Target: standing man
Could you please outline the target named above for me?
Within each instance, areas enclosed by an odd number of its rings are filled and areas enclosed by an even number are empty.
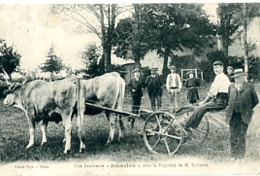
[[[137,114],[139,113],[140,105],[141,105],[141,101],[143,94],[143,86],[144,88],[142,81],[140,77],[140,71],[139,69],[135,69],[132,71],[133,77],[130,81],[128,86],[129,86],[131,92],[132,100],[132,113]],[[131,121],[131,127],[133,128],[135,120],[133,117],[131,117],[127,120],[130,121]]]
[[[234,70],[234,75],[235,83],[230,85],[228,91],[229,95],[229,99],[226,114],[226,122],[230,124],[230,133],[231,161],[239,160],[243,160],[246,150],[246,135],[249,124],[252,118],[253,113],[253,109],[259,102],[254,86],[246,82],[246,73],[243,72],[243,68]]]
[[[166,82],[166,87],[170,97],[170,110],[171,108],[173,112],[176,109],[174,108],[178,108],[179,98],[179,93],[182,87],[182,83],[180,77],[180,75],[176,73],[176,68],[173,64],[170,68],[171,73],[169,74],[168,74]]]
[[[233,76],[234,75],[233,71],[233,67],[229,66],[227,68],[227,75],[231,83],[235,83],[233,82],[235,81]]]
[[[199,107],[197,107],[189,118],[187,122],[184,126],[184,129],[188,132],[192,132],[192,130],[198,127],[202,119],[204,114],[210,110],[215,110],[222,109],[226,108],[228,101],[228,88],[230,84],[228,77],[224,74],[223,69],[224,71],[224,66],[223,62],[219,61],[215,61],[213,64],[213,69],[216,76],[208,92],[206,97],[203,101],[199,103]]]
[[[157,108],[158,110],[162,108],[162,101],[161,99],[163,91],[163,82],[161,77],[157,72],[157,68],[152,68],[151,71],[151,75],[146,78],[145,85],[147,87],[149,98],[151,103],[151,107],[153,111],[156,111],[156,105],[157,103]]]

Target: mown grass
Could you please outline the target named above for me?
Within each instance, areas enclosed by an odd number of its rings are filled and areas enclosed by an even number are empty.
[[[25,147],[27,145],[29,137],[27,121],[22,111],[12,107],[3,106],[3,102],[1,99],[0,104],[0,163],[9,163],[17,161],[61,161],[82,160],[86,161],[99,160],[109,160],[118,162],[153,161],[175,159],[179,159],[185,157],[192,157],[209,160],[213,162],[227,162],[229,159],[229,130],[226,128],[221,128],[210,125],[210,134],[208,138],[202,145],[198,146],[183,145],[176,154],[172,156],[164,155],[155,155],[150,153],[145,147],[143,140],[137,133],[142,129],[144,121],[140,118],[136,122],[135,128],[131,130],[128,125],[127,118],[123,117],[123,120],[126,127],[125,138],[122,142],[117,142],[117,135],[113,144],[105,146],[109,131],[109,125],[107,120],[103,114],[85,117],[84,128],[85,143],[87,144],[86,150],[82,153],[78,153],[79,143],[76,131],[76,119],[73,119],[72,142],[72,150],[68,155],[63,155],[64,145],[62,141],[64,136],[64,130],[62,124],[50,123],[48,127],[48,142],[44,146],[40,146],[41,140],[41,132],[39,126],[36,126],[36,139],[34,148],[26,150]],[[255,110],[254,117],[249,127],[247,138],[247,146],[246,161],[259,161],[260,157],[260,132],[259,128],[260,120],[260,108],[258,104]],[[145,93],[142,105],[145,110],[150,107],[147,93]],[[130,111],[130,95],[127,92],[124,110]],[[181,91],[181,105],[187,104],[186,95],[186,90]],[[163,94],[163,107],[166,108],[169,106],[167,93]],[[200,90],[201,99],[203,99],[208,86],[203,86]],[[260,83],[255,84],[259,96],[260,94]],[[223,116],[223,114],[216,113],[216,116]]]

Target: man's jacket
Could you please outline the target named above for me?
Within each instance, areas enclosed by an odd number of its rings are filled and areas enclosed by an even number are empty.
[[[237,94],[240,94],[240,111],[242,118],[242,119],[245,124],[249,124],[251,120],[253,112],[253,108],[257,105],[259,101],[254,86],[248,83],[244,83],[242,87],[241,87],[239,91],[236,89],[235,84],[230,84],[228,92],[228,96],[229,98],[228,105],[226,113],[226,122],[228,123],[233,115]]]

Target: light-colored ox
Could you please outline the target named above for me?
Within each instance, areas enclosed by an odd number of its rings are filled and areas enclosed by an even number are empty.
[[[86,112],[81,111],[79,116],[83,116],[83,114],[90,115],[94,115],[102,112],[102,109],[93,109],[87,106],[83,102],[86,102],[98,105],[121,111],[123,110],[124,97],[125,91],[125,82],[117,72],[110,72],[112,73],[107,73],[101,76],[96,77],[92,79],[85,80],[81,80],[81,89],[80,93],[81,93],[80,97],[82,102],[79,104],[84,105],[80,109]],[[123,134],[124,126],[120,115],[116,115],[107,111],[105,111],[106,116],[109,120],[110,128],[109,136],[107,142],[107,144],[111,143],[114,139],[115,129],[116,124],[118,121],[119,131],[119,135],[118,139],[119,141],[124,137]]]
[[[80,92],[80,81],[75,78],[70,79],[66,79],[58,81],[51,82],[47,82],[42,80],[37,80],[20,85],[14,84],[10,86],[5,99],[4,100],[4,105],[14,106],[23,110],[28,121],[29,127],[29,131],[30,137],[29,142],[26,148],[31,148],[34,144],[34,137],[35,125],[37,122],[41,122],[42,138],[42,145],[47,142],[46,131],[47,126],[49,121],[53,121],[57,122],[62,121],[65,128],[65,145],[64,154],[71,150],[71,142],[72,116],[75,110],[77,104],[80,105],[78,100]],[[80,152],[86,147],[82,140],[82,128],[83,116],[78,117],[78,136],[80,140]]]

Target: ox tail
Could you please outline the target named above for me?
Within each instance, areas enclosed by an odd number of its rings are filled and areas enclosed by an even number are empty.
[[[118,82],[119,86],[118,84],[119,88],[119,92],[117,100],[117,109],[121,111],[123,111],[123,107],[125,92],[125,82],[121,77],[119,74]],[[124,126],[122,120],[121,121],[121,117],[119,114],[119,124],[122,129],[123,130],[124,130]]]
[[[85,107],[85,103],[84,88],[83,83],[82,85],[79,78],[77,78],[76,81],[76,92],[77,108],[76,106],[77,110],[78,122],[78,126],[81,125],[82,125],[84,116]]]
[[[81,151],[85,149],[85,147],[86,147],[83,141],[83,128],[84,120],[85,102],[85,88],[83,84],[81,84],[81,82],[79,78],[77,78],[76,83],[76,90],[77,108],[77,117],[78,115],[77,121],[78,131],[78,135],[80,142],[80,147],[79,152],[83,152]]]
[[[119,93],[117,101],[117,109],[122,111],[123,110],[123,106],[125,93],[125,82],[120,76],[119,87]]]

